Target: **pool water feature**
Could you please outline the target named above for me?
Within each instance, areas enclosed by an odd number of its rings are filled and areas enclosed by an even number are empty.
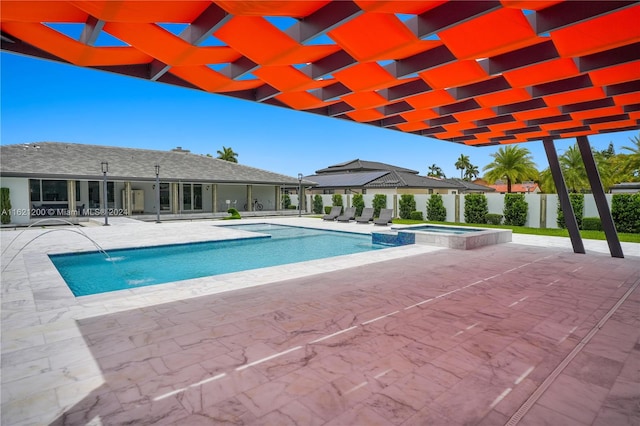
[[[445,225],[413,225],[411,226],[392,226],[391,230],[382,236],[378,236],[374,235],[373,242],[384,241],[390,244],[405,244],[410,243],[431,245],[455,249],[467,250],[485,246],[503,243],[512,241],[512,235],[511,230],[503,229],[475,228],[449,226]]]
[[[111,250],[108,256],[98,251],[48,255],[75,296],[81,296],[152,285],[286,264],[382,249],[389,246],[373,243],[370,235],[269,224],[251,224],[247,225],[231,225],[232,228],[248,232],[239,239]]]

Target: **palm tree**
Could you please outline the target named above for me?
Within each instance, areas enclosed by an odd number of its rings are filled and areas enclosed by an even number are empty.
[[[571,192],[575,193],[580,192],[585,189],[589,188],[589,184],[584,165],[580,152],[576,144],[571,146],[558,158],[567,189]]]
[[[469,157],[463,154],[460,155],[460,156],[454,165],[455,165],[456,169],[457,169],[461,170],[461,174],[460,178],[463,179],[463,174],[464,170],[468,168],[471,165]]]
[[[628,139],[636,146],[623,146],[622,149],[631,153],[626,155],[625,168],[634,179],[640,178],[640,135]]]
[[[216,158],[231,162],[236,163],[238,162],[237,158],[238,154],[234,152],[232,148],[228,148],[223,146],[222,151],[220,150],[217,151],[218,157]]]
[[[447,178],[441,168],[434,163],[430,166],[429,167],[429,171],[426,176],[432,177],[443,178]]]
[[[515,145],[502,147],[495,153],[490,155],[494,158],[494,161],[484,167],[483,170],[488,170],[485,177],[490,183],[500,179],[506,179],[507,183],[507,192],[510,193],[512,184],[518,181],[536,179],[538,175],[538,172],[529,150]]]
[[[479,175],[479,170],[477,166],[470,164],[465,171],[464,175],[464,179],[468,181],[470,181],[478,177]]]

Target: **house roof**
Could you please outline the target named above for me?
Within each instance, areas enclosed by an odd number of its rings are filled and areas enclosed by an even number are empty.
[[[472,182],[457,178],[449,178],[443,180],[455,183],[459,186],[465,188],[465,190],[470,191],[494,192],[495,190],[493,187],[487,186]]]
[[[388,173],[387,171],[375,171],[371,172],[343,173],[330,173],[317,175],[307,176],[303,179],[317,183],[318,187],[333,188],[347,188],[362,187],[374,180]]]
[[[318,174],[348,172],[378,171],[383,170],[392,170],[416,174],[420,173],[417,171],[388,164],[385,163],[356,159],[341,163],[329,166],[329,167],[315,171]]]
[[[528,188],[522,184],[515,183],[511,185],[511,192],[516,193],[530,193],[534,191],[539,188],[537,183],[532,183]],[[491,184],[490,187],[495,189],[495,192],[506,193],[508,188],[506,184]]]
[[[376,188],[429,188],[445,188],[454,189],[458,187],[457,185],[434,178],[422,176],[412,173],[397,171],[391,171],[365,186],[367,187]]]
[[[394,188],[398,187],[407,188],[449,188],[454,189],[459,187],[457,185],[437,179],[417,175],[413,173],[391,170],[379,170],[370,172],[338,173],[329,173],[309,176],[305,176],[305,180],[316,182],[318,188]]]
[[[640,128],[638,69],[640,38],[638,20],[640,5],[637,1],[563,1],[559,0],[447,1],[168,1],[164,0],[134,1],[47,1],[3,0],[0,21],[2,28],[1,47],[6,51],[86,67],[351,121],[412,134],[476,146],[576,137]],[[165,23],[180,24],[183,30],[169,29]]]
[[[298,185],[297,178],[287,176],[206,156],[192,154],[186,151],[165,151],[54,142],[35,143],[0,146],[0,174],[4,177],[21,177],[75,179],[102,179],[101,162],[108,162],[108,179],[119,180],[155,180],[155,164],[160,165],[160,178],[164,181],[179,181],[246,184],[251,183]],[[307,186],[312,182],[305,182]]]

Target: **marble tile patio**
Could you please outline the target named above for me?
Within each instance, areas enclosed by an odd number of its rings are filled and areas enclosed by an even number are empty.
[[[108,251],[112,248],[232,238],[241,231],[215,227],[222,222],[116,223],[111,227],[57,228],[2,231],[2,277],[1,424],[6,425],[120,425],[124,424],[235,425],[518,425],[640,425],[640,256],[640,244],[623,244],[626,259],[611,259],[604,242],[585,241],[587,255],[574,255],[566,239],[514,235],[513,242],[464,252],[427,246],[406,246],[336,258],[75,298],[46,256],[50,253],[95,249],[94,242]],[[308,217],[254,220],[370,233],[374,225],[328,223]]]

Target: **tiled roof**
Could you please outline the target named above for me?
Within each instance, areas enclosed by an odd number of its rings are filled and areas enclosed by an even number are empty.
[[[210,157],[183,152],[151,150],[55,142],[36,143],[0,146],[0,175],[5,177],[16,176],[51,178],[102,179],[101,162],[108,162],[108,175],[111,180],[155,180],[155,165],[160,164],[160,176],[163,181],[179,181],[229,183],[253,183],[299,185],[296,178]]]
[[[447,188],[454,189],[459,186],[440,180],[411,173],[391,171],[387,174],[366,185],[367,188],[435,188]]]
[[[343,173],[331,173],[319,175],[313,175],[304,177],[305,180],[311,181],[317,183],[318,187],[331,188],[338,188],[342,187],[347,188],[362,187],[374,180],[390,172],[386,171],[375,171],[373,172]]]
[[[517,184],[515,183],[511,185],[511,193],[532,193],[539,189],[537,183],[533,183],[528,189],[522,184]],[[507,184],[494,184],[489,186],[495,189],[496,192],[505,193],[507,192]]]
[[[392,170],[417,174],[417,171],[379,162],[368,161],[357,159],[342,163],[336,164],[320,170],[315,171],[318,174],[334,173],[343,172],[351,172],[374,171],[386,170],[388,171]]]

